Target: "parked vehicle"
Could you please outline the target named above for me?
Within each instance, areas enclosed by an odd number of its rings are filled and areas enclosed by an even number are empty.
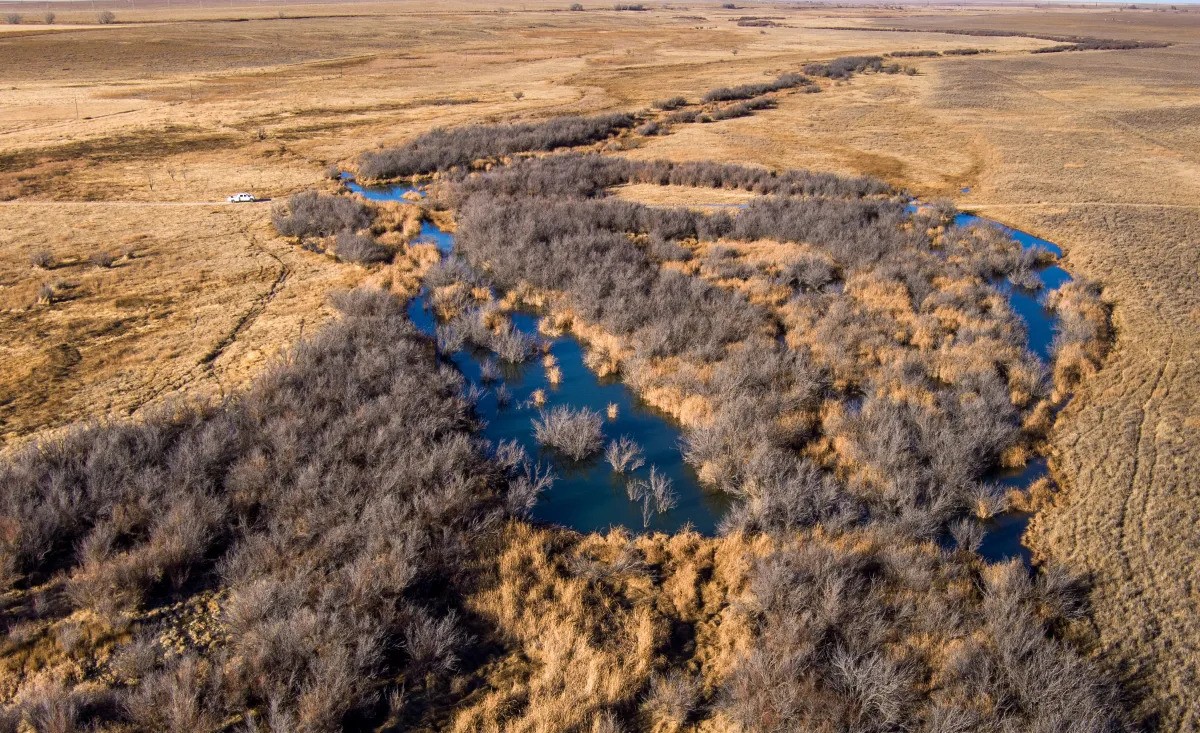
[[[241,192],[228,196],[226,200],[230,203],[253,202],[257,200],[253,194]]]

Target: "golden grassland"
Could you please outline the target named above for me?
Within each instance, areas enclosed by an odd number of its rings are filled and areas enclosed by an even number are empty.
[[[225,205],[224,195],[244,189],[271,198],[319,184],[328,165],[348,165],[358,152],[440,125],[643,107],[654,99],[763,78],[812,60],[846,54],[971,47],[995,51],[977,56],[904,59],[918,74],[861,76],[813,95],[782,95],[778,109],[715,124],[689,125],[625,154],[641,158],[705,159],[878,175],[925,198],[942,196],[1061,244],[1072,271],[1102,281],[1115,307],[1116,343],[1106,363],[1067,407],[1053,434],[1055,476],[1063,489],[1033,523],[1029,540],[1038,552],[1093,576],[1094,626],[1103,650],[1146,686],[1145,712],[1158,712],[1166,729],[1200,726],[1193,690],[1200,681],[1200,600],[1186,571],[1199,561],[1196,533],[1200,319],[1200,156],[1200,112],[1193,95],[1200,78],[1200,13],[1107,10],[758,8],[720,9],[716,3],[638,13],[564,11],[567,3],[529,3],[523,11],[403,2],[386,5],[335,3],[297,7],[117,9],[119,25],[92,27],[93,13],[67,8],[54,27],[23,26],[0,39],[6,81],[0,91],[0,374],[0,433],[10,442],[83,418],[128,414],[164,399],[232,390],[246,383],[277,352],[328,318],[325,295],[367,277],[364,269],[295,248],[269,229],[269,205]],[[1045,40],[938,33],[953,28],[1073,34],[1175,43],[1163,49],[1030,55]],[[689,201],[679,192],[628,190],[623,195],[653,203],[738,203],[735,196]],[[758,13],[785,18],[774,28],[738,28],[735,17]],[[117,257],[110,268],[88,261],[98,251]],[[44,250],[52,255],[51,267],[35,267],[30,258]],[[924,29],[913,33],[868,31],[867,27]]]

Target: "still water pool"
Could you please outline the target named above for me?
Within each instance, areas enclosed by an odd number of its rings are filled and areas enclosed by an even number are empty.
[[[585,365],[582,344],[568,333],[553,339],[538,335],[536,314],[519,312],[512,315],[513,328],[548,343],[548,349],[562,375],[559,384],[551,384],[541,358],[519,365],[503,365],[502,380],[491,384],[482,378],[483,363],[492,355],[467,347],[449,356],[472,386],[482,393],[476,411],[486,423],[482,436],[494,442],[516,440],[533,459],[551,464],[558,479],[533,509],[533,518],[587,532],[622,526],[634,531],[676,532],[688,526],[703,534],[712,535],[731,502],[725,493],[704,489],[691,468],[683,461],[680,426],[674,420],[642,402],[620,380],[600,378]],[[533,422],[540,412],[560,405],[593,410],[604,416],[603,431],[607,442],[627,435],[644,450],[645,465],[628,475],[615,474],[601,454],[578,462],[541,447],[533,437]],[[629,479],[646,479],[652,466],[669,478],[679,503],[669,511],[643,516],[643,503],[631,501],[625,488]],[[409,316],[419,329],[434,337],[437,323],[424,290],[409,303]],[[404,186],[366,188],[346,180],[349,189],[371,200],[401,200],[412,188]],[[425,221],[421,235],[436,243],[445,256],[453,253],[453,237]],[[501,405],[497,390],[502,383],[511,398]],[[532,404],[533,393],[540,390],[546,399],[542,406]]]

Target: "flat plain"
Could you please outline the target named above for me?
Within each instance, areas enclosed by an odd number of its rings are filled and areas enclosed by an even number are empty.
[[[230,393],[247,385],[280,353],[332,317],[327,293],[381,275],[296,248],[270,228],[270,203],[226,204],[223,197],[242,189],[271,200],[311,187],[334,189],[326,170],[350,168],[361,151],[399,143],[435,127],[647,108],[653,100],[763,79],[837,56],[972,48],[986,53],[902,58],[915,74],[870,74],[828,84],[822,93],[784,95],[776,108],[719,123],[691,125],[620,153],[632,159],[704,160],[877,176],[924,199],[943,198],[1059,244],[1072,273],[1103,283],[1118,334],[1107,359],[1060,414],[1051,438],[1056,495],[1036,516],[1026,539],[1039,557],[1062,562],[1091,579],[1091,612],[1078,630],[1138,697],[1139,715],[1167,731],[1200,727],[1200,591],[1197,587],[1200,443],[1200,285],[1200,10],[991,7],[883,9],[767,4],[726,9],[716,3],[628,12],[531,2],[514,9],[403,1],[394,3],[116,8],[117,24],[96,25],[94,12],[73,7],[60,11],[54,25],[0,27],[0,200],[0,432],[11,446],[77,421],[135,415],[173,400]],[[1163,48],[1030,54],[1056,34],[1170,43]],[[733,193],[693,202],[634,184],[621,195],[650,203],[740,203]],[[770,16],[771,26],[738,26],[746,15]],[[382,275],[403,291],[403,265]]]

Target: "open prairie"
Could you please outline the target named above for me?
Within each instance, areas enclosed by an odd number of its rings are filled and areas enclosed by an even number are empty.
[[[1037,618],[1119,681],[1127,725],[1177,731],[1200,728],[1200,592],[1193,580],[1200,557],[1200,364],[1200,8],[852,7],[779,3],[647,3],[645,11],[616,11],[608,3],[527,2],[504,8],[485,3],[386,3],[112,5],[109,24],[85,3],[56,3],[50,25],[40,4],[0,3],[0,12],[23,17],[0,28],[0,433],[11,452],[86,420],[161,417],[162,406],[253,391],[265,405],[236,408],[285,420],[289,412],[261,395],[289,379],[283,367],[318,370],[315,350],[280,358],[335,320],[355,339],[377,325],[378,305],[329,306],[331,292],[365,283],[411,297],[432,256],[415,240],[417,207],[381,211],[374,235],[403,255],[381,267],[299,247],[272,222],[272,209],[300,190],[339,191],[331,173],[358,170],[361,153],[399,146],[436,128],[644,110],[678,95],[694,102],[714,88],[766,82],[837,57],[892,54],[905,71],[816,78],[819,94],[785,90],[752,114],[601,140],[588,148],[625,161],[712,162],[874,177],[925,200],[941,199],[1057,243],[1072,275],[1102,284],[1115,335],[1101,366],[1081,380],[1044,441],[1057,491],[1039,505],[1024,540],[1044,566],[1061,564],[1091,586],[1087,613]],[[991,612],[971,587],[1017,588],[1004,569],[942,569],[929,546],[885,549],[869,534],[829,538],[819,529],[788,540],[574,534],[532,527],[505,514],[504,529],[484,548],[499,564],[471,570],[470,591],[457,607],[471,633],[500,628],[453,681],[435,684],[429,668],[416,707],[354,688],[374,712],[353,713],[395,729],[526,730],[618,730],[618,721],[652,721],[658,729],[719,729],[739,722],[719,709],[753,710],[753,689],[722,686],[734,659],[748,649],[749,610],[727,600],[751,593],[751,560],[768,556],[798,583],[839,583],[808,569],[829,559],[880,577],[893,613],[952,594],[978,615]],[[931,672],[913,690],[950,689],[964,707],[972,695],[947,680],[975,661],[962,650],[982,633],[972,620],[954,644],[929,652],[929,628],[911,621],[889,638],[895,677],[921,659]],[[15,697],[26,680],[84,679],[107,664],[76,659],[56,619],[57,647],[7,650],[0,690]],[[614,189],[623,201],[720,212],[761,197],[746,189],[654,184],[632,179]],[[387,407],[407,415],[420,397],[449,416],[427,450],[466,461],[453,437],[467,429],[451,396],[424,386],[385,396]],[[778,251],[750,242],[725,250],[700,243],[680,270],[722,287],[721,256],[766,273]],[[758,274],[744,278],[746,299],[788,330],[817,317],[777,304]],[[437,557],[457,556],[474,526],[437,517],[424,529]],[[760,595],[762,638],[784,637],[791,600]],[[1154,47],[1034,53],[1068,37],[1143,43]],[[483,242],[489,222],[456,211],[471,249],[501,261]],[[634,379],[643,396],[665,393],[661,364]],[[415,336],[389,321],[409,363],[424,363]],[[888,298],[867,275],[856,283],[885,311]],[[406,605],[407,629],[437,626]],[[491,495],[470,506],[498,524]],[[895,567],[931,567],[921,584]],[[225,203],[227,194],[252,191],[257,203]],[[865,702],[858,714],[886,728],[904,716],[869,718]],[[681,668],[701,681],[693,691],[673,676]],[[933,715],[928,730],[966,730]],[[657,667],[649,648],[662,649],[670,669]],[[116,635],[96,641],[98,649],[129,641]],[[317,436],[334,446],[341,424]],[[855,586],[856,603],[877,590]],[[342,470],[333,454],[320,470]],[[397,447],[397,464],[417,461]],[[698,712],[677,712],[692,697]]]

